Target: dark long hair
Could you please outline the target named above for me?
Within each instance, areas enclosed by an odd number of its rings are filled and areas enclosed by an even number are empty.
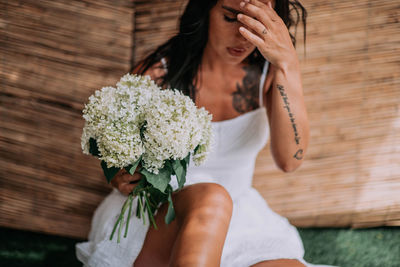
[[[152,53],[143,60],[137,63],[132,69],[138,69],[137,74],[143,74],[151,67],[163,58],[168,59],[167,63],[168,71],[164,76],[160,77],[158,83],[162,86],[166,86],[177,89],[189,96],[194,100],[195,98],[197,79],[197,74],[201,61],[204,49],[208,40],[209,12],[216,4],[218,0],[189,0],[185,10],[180,19],[179,30],[177,34],[160,46]],[[304,7],[296,0],[292,1],[288,0],[276,0],[275,10],[282,19],[289,30],[293,26],[296,28],[301,19],[304,29],[304,44],[306,33],[306,21],[307,13]],[[250,64],[254,64],[262,68],[265,60],[257,48],[248,58]],[[290,33],[292,43],[296,46],[296,36]],[[293,18],[293,10],[296,14],[296,19]]]

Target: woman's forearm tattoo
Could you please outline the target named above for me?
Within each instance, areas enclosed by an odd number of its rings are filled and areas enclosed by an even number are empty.
[[[297,144],[298,146],[300,138],[297,130],[297,126],[296,125],[294,116],[290,108],[287,95],[283,86],[278,84],[277,87],[284,102],[284,107],[288,112],[290,120],[292,124],[292,127],[294,131],[296,145]]]
[[[297,145],[299,145],[300,139],[299,132],[298,134],[297,127],[295,121],[295,119],[293,114],[291,111],[288,100],[288,97],[283,86],[279,84],[277,84],[277,87],[282,98],[284,103],[284,107],[288,112],[289,116],[292,126],[294,133],[295,138],[294,139]],[[299,149],[294,155],[293,157],[297,159],[297,160],[301,160],[303,157],[303,149]]]
[[[297,159],[297,160],[301,160],[303,157],[303,149],[301,149],[297,150],[297,151],[294,155],[293,157]]]

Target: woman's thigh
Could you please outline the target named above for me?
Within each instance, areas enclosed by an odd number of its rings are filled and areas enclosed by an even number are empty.
[[[278,259],[276,260],[269,260],[260,262],[251,266],[252,267],[305,267],[305,265],[299,261],[294,259]]]
[[[208,219],[207,215],[224,216],[230,218],[232,210],[232,201],[228,193],[224,187],[214,183],[199,183],[186,186],[172,195],[176,217],[169,225],[165,225],[164,218],[168,209],[168,203],[164,203],[158,210],[155,219],[158,228],[157,230],[152,227],[149,228],[141,251],[136,261],[134,266],[168,266],[173,248],[178,234],[183,223],[188,224],[184,221],[193,214],[204,214],[200,216],[197,216],[196,220],[205,220],[204,222],[199,221],[198,225],[206,225]],[[196,226],[196,232],[201,232],[198,226]],[[225,214],[214,214],[218,211]],[[222,234],[225,231],[218,231]],[[203,230],[210,231],[208,228]]]

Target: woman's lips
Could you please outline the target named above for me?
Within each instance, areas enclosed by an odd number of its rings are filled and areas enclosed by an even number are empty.
[[[232,47],[228,47],[227,49],[230,55],[231,54],[233,56],[242,56],[246,51],[246,49],[244,48]]]

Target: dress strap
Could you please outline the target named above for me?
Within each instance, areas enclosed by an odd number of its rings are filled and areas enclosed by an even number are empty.
[[[266,60],[264,64],[263,69],[260,80],[259,91],[259,106],[262,107],[263,105],[263,90],[269,65],[269,62]]]

